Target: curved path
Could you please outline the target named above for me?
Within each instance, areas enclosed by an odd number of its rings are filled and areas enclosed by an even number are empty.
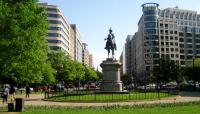
[[[148,104],[165,103],[185,102],[198,101],[200,101],[200,92],[180,92],[180,94],[181,95],[168,98],[163,98],[159,100],[155,100],[137,101],[129,101],[123,102],[125,101],[117,102],[110,102],[92,103],[68,102],[61,102],[45,101],[41,100],[44,98],[44,94],[32,94],[31,93],[30,98],[25,98],[25,105],[28,106],[71,106],[69,107],[76,106],[80,107],[87,106],[85,107],[96,106],[103,106],[120,105],[137,105]],[[17,95],[17,97],[24,97],[24,95]],[[4,106],[8,104],[4,104],[0,103],[0,106]],[[2,103],[2,100],[1,101]]]

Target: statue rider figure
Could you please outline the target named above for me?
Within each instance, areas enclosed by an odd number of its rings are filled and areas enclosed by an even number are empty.
[[[112,34],[112,30],[110,27],[108,37],[104,39],[107,40],[105,48],[108,52],[108,59],[109,57],[110,49],[112,52],[112,56],[114,59],[114,50],[117,50],[115,42],[115,37],[113,33]]]

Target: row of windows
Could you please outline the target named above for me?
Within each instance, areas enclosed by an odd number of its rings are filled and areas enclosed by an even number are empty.
[[[161,48],[161,52],[165,52],[163,51],[169,52],[169,50],[172,52],[178,52],[178,48]]]
[[[145,10],[144,13],[144,15],[154,15],[158,14],[158,10]]]
[[[157,16],[145,16],[144,19],[144,21],[157,21]]]
[[[52,40],[48,39],[48,41],[47,39],[48,43],[61,43],[63,41],[59,40]]]
[[[157,40],[158,38],[158,36],[156,35],[149,35],[144,38],[147,40]]]
[[[147,22],[149,23],[145,23],[145,28],[156,28],[157,27],[157,23],[155,22]]]
[[[56,33],[48,33],[48,37],[62,37],[69,46],[69,42],[65,39],[67,38],[62,35],[63,34]],[[68,36],[67,39],[69,39]]]
[[[164,34],[164,32],[167,36],[170,32],[170,34],[178,34],[178,32],[176,31],[172,32],[174,31],[164,30],[160,30],[160,34]]]
[[[175,46],[173,45],[178,46],[178,42],[165,42],[165,44],[168,48],[170,43],[170,46]],[[164,42],[161,42],[161,46],[164,46]]]
[[[146,41],[145,44],[145,46],[154,46],[158,45],[158,41]]]
[[[192,16],[192,14],[188,16],[189,15],[184,15],[182,12],[181,14],[179,13],[175,14],[167,12],[166,14],[164,11],[162,11],[158,14],[162,17],[171,18],[181,19],[190,20],[196,21],[200,21],[200,15],[197,16],[195,15]]]
[[[49,20],[49,23],[52,24],[62,24],[63,28],[64,27],[68,34],[69,34],[69,31],[66,27],[61,21],[55,20]]]
[[[146,29],[146,31],[145,31],[147,35],[150,34],[157,34],[157,30],[155,29]]]
[[[47,8],[47,11],[54,12],[58,12],[59,10],[55,8]]]
[[[48,17],[57,18],[62,18],[62,19],[65,23],[68,29],[70,28],[64,18],[64,17],[59,14],[48,14]]]
[[[163,38],[165,38],[166,41],[173,40],[178,40],[178,37],[169,36],[165,36],[165,37],[164,36],[160,36],[160,39],[163,40],[165,39]]]

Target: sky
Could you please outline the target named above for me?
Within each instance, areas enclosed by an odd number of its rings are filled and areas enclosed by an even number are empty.
[[[115,36],[116,46],[117,44],[117,49],[115,52],[115,58],[119,59],[119,57],[122,52],[125,42],[127,35],[133,35],[138,29],[138,22],[142,14],[142,9],[141,5],[144,3],[150,3],[148,2],[158,3],[160,9],[164,9],[169,7],[173,7],[172,8],[177,6],[181,9],[185,9],[197,11],[200,15],[200,0],[38,0],[41,2],[46,2],[51,5],[55,5],[59,6],[62,11],[70,24],[76,24],[81,35],[82,41],[88,44],[89,53],[93,54],[93,58],[95,70],[97,67],[101,70],[99,66],[100,63],[107,58],[107,51],[104,49],[106,42],[104,39],[106,38],[109,32],[109,28],[111,27]]]

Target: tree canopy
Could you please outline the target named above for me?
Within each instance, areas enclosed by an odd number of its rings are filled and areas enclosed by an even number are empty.
[[[0,61],[0,72],[1,82],[6,83],[10,83],[14,82],[19,83],[30,83],[41,82],[47,78],[53,81],[53,71],[50,64],[47,60],[48,58],[47,54],[48,50],[48,47],[46,42],[46,38],[48,26],[47,17],[45,12],[43,8],[39,7],[36,0],[1,0],[0,3]]]
[[[153,80],[155,81],[153,82],[162,83],[166,83],[171,81],[175,81],[178,82],[182,81],[182,80],[181,76],[182,78],[181,70],[178,64],[176,63],[175,62],[175,61],[168,59],[170,58],[164,57],[159,59],[159,62],[158,66],[154,66],[153,73],[152,81]]]
[[[195,58],[193,59],[186,64],[185,74],[187,75],[187,79],[190,80],[196,81],[200,81],[200,58]]]

